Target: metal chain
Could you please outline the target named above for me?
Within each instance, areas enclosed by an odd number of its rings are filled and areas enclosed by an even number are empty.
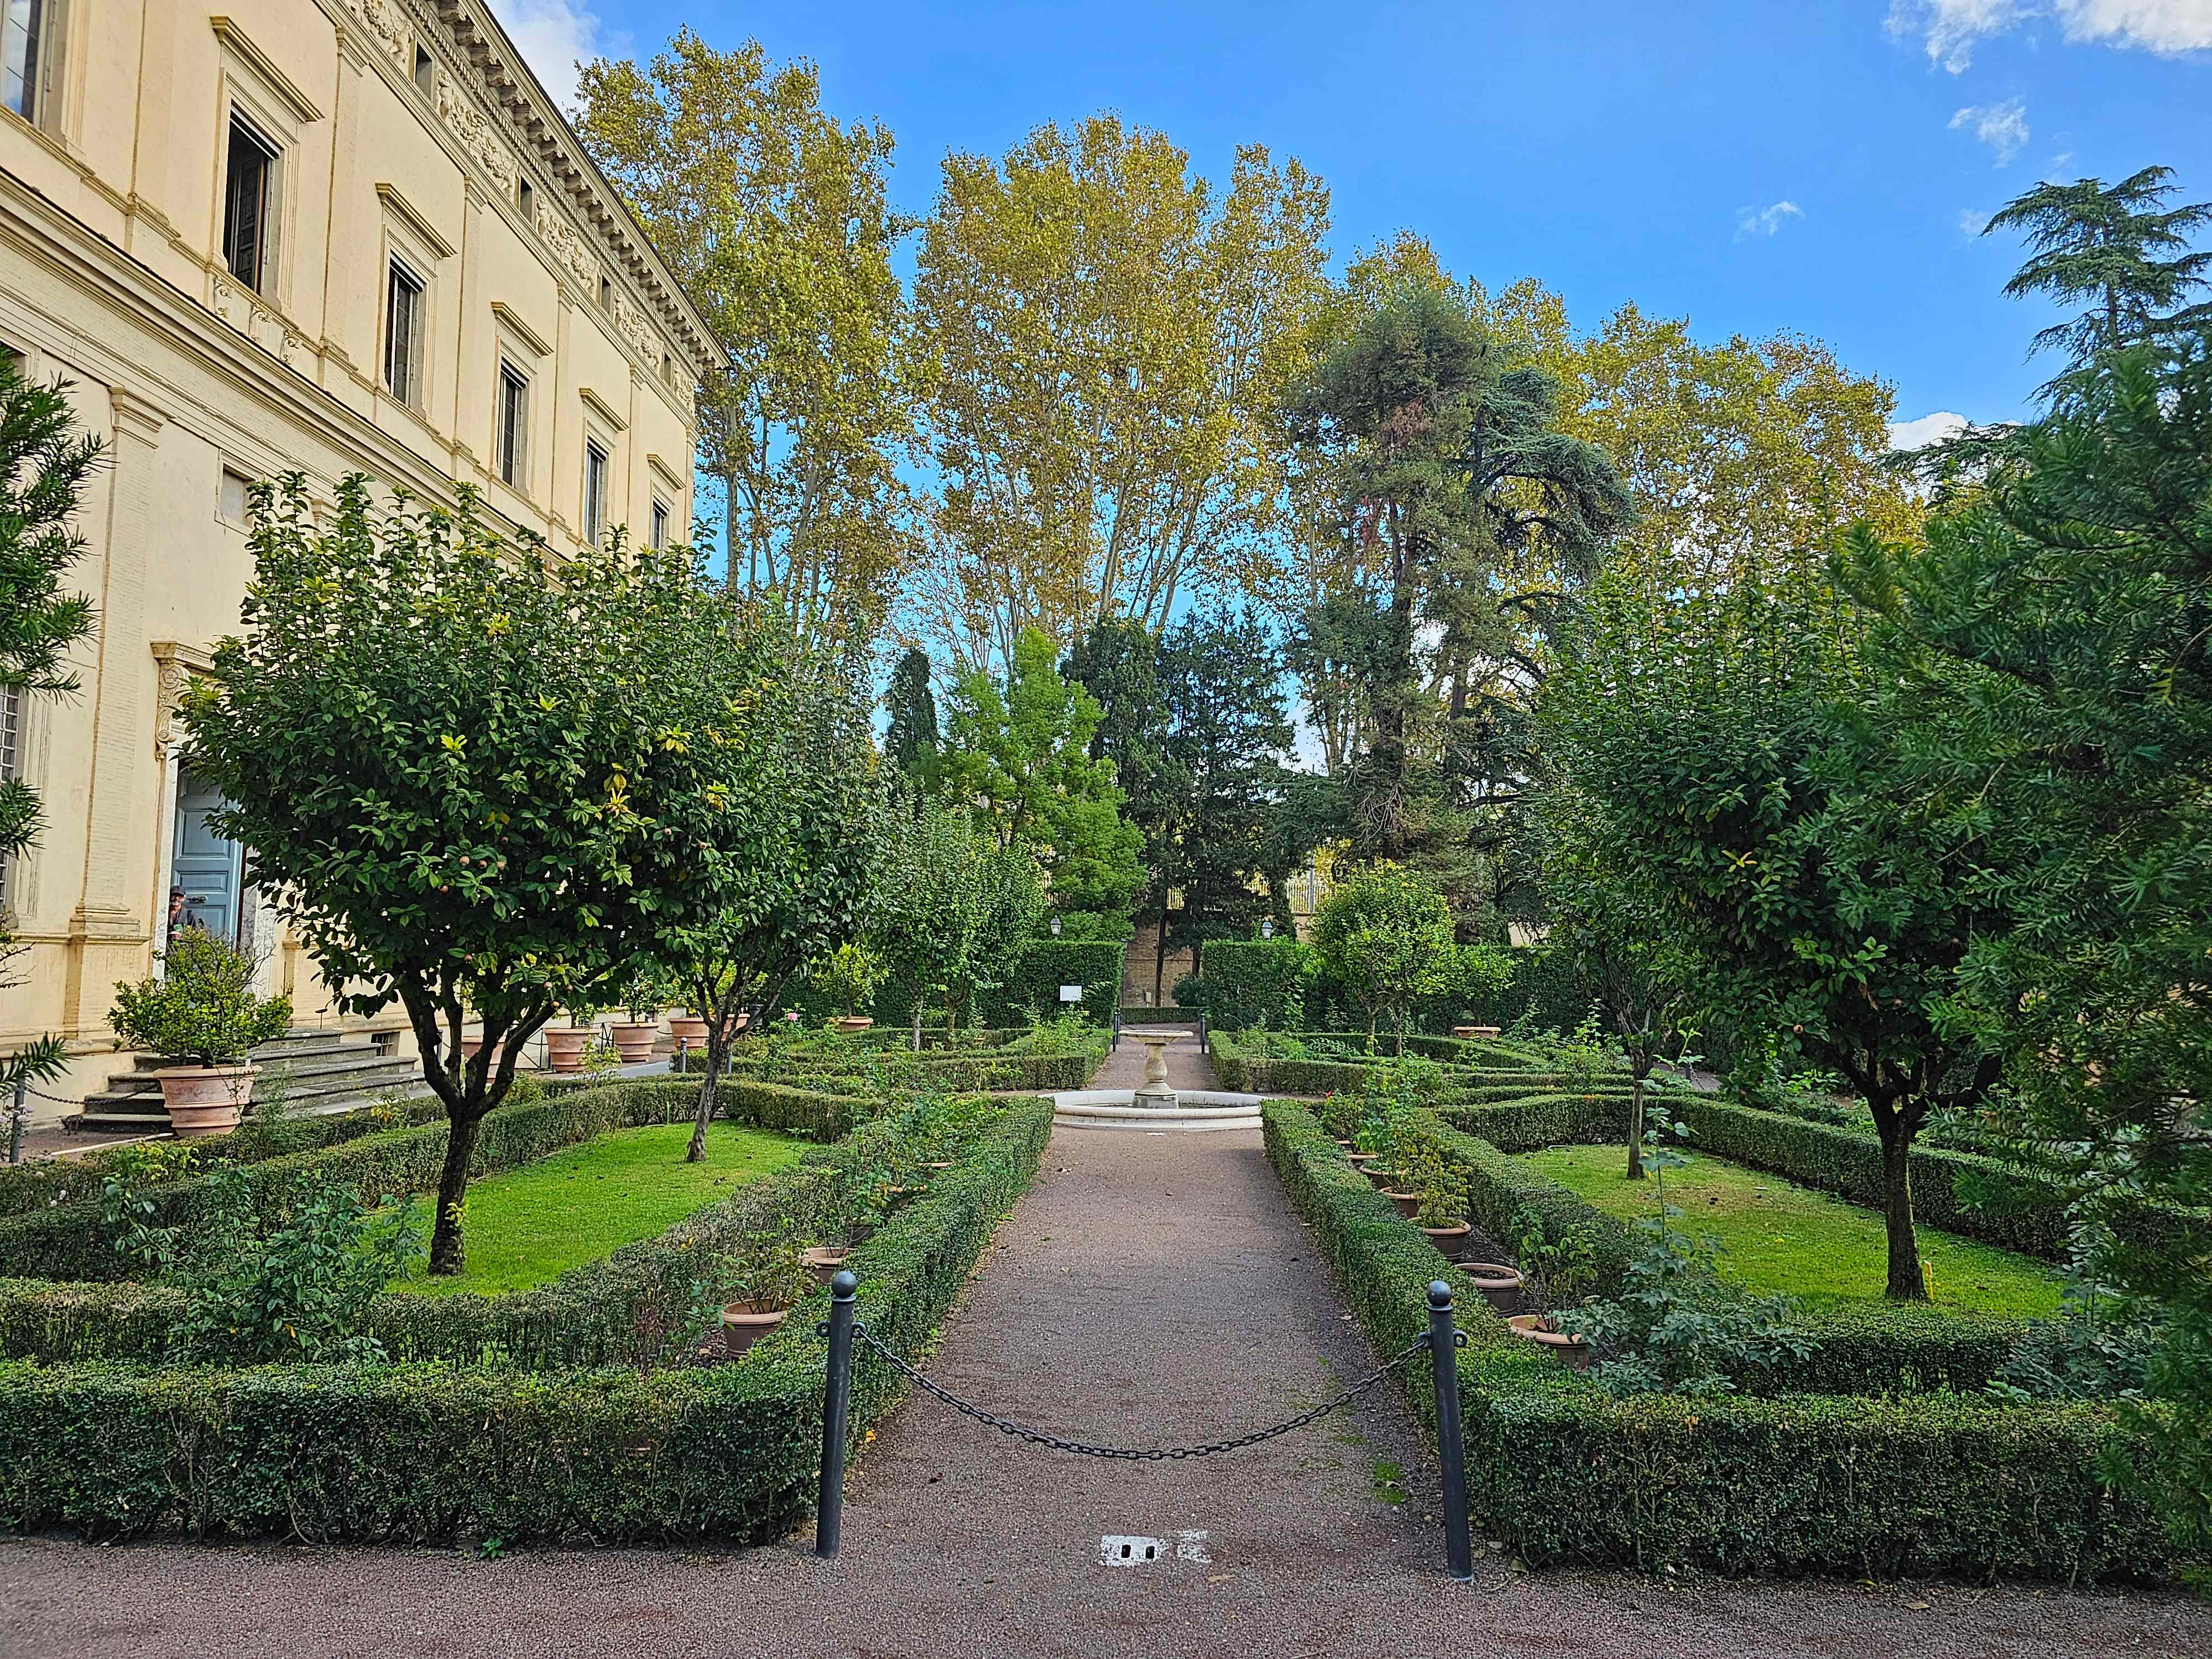
[[[1431,1345],[1426,1333],[1368,1376],[1327,1402],[1283,1422],[1231,1439],[1187,1447],[1136,1449],[1103,1447],[1060,1437],[1009,1421],[951,1394],[874,1339],[862,1322],[854,1322],[854,1336],[932,1395],[972,1419],[1023,1440],[1050,1449],[1082,1455],[1130,1461],[1181,1460],[1210,1455],[1259,1443],[1304,1426],[1356,1401]]]

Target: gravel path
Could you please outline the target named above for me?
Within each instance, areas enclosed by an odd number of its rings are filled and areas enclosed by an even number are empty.
[[[800,1540],[731,1556],[559,1551],[483,1563],[453,1553],[142,1546],[103,1549],[42,1539],[0,1545],[0,1655],[71,1656],[519,1655],[938,1656],[978,1659],[1233,1653],[1253,1659],[1396,1655],[1936,1656],[2182,1655],[2212,1652],[2212,1613],[2190,1600],[1930,1586],[1743,1585],[1613,1576],[1524,1576],[1488,1552],[1472,1585],[1443,1579],[1432,1474],[1401,1401],[1386,1388],[1344,1414],[1259,1447],[1198,1462],[1110,1462],[1034,1450],[915,1395],[895,1413],[852,1474],[841,1560],[820,1564]],[[1209,1440],[1301,1411],[1373,1366],[1253,1135],[1089,1133],[1056,1136],[1038,1182],[1003,1229],[928,1369],[945,1385],[1052,1431],[1128,1446]],[[1102,1534],[1190,1534],[1189,1551],[1144,1566],[1102,1564]]]

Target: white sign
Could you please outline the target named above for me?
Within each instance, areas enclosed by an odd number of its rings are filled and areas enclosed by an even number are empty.
[[[1084,999],[1084,987],[1079,984],[1062,984],[1059,989],[1059,1000],[1063,1003],[1080,1003]]]

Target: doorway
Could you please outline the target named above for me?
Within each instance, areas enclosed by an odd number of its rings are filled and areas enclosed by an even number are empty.
[[[173,886],[184,889],[187,902],[180,925],[198,927],[234,946],[240,943],[240,905],[244,856],[243,846],[222,836],[209,821],[209,815],[227,804],[219,791],[187,771],[179,775],[173,855]]]

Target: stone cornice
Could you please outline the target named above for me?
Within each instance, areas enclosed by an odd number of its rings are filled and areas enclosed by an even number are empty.
[[[695,370],[712,366],[721,356],[712,333],[617,192],[599,169],[482,0],[417,0],[434,6],[436,15],[482,82],[477,90],[496,112],[516,146],[550,175],[608,255],[614,268],[626,275],[690,353]],[[349,4],[394,4],[396,0],[347,0]]]

